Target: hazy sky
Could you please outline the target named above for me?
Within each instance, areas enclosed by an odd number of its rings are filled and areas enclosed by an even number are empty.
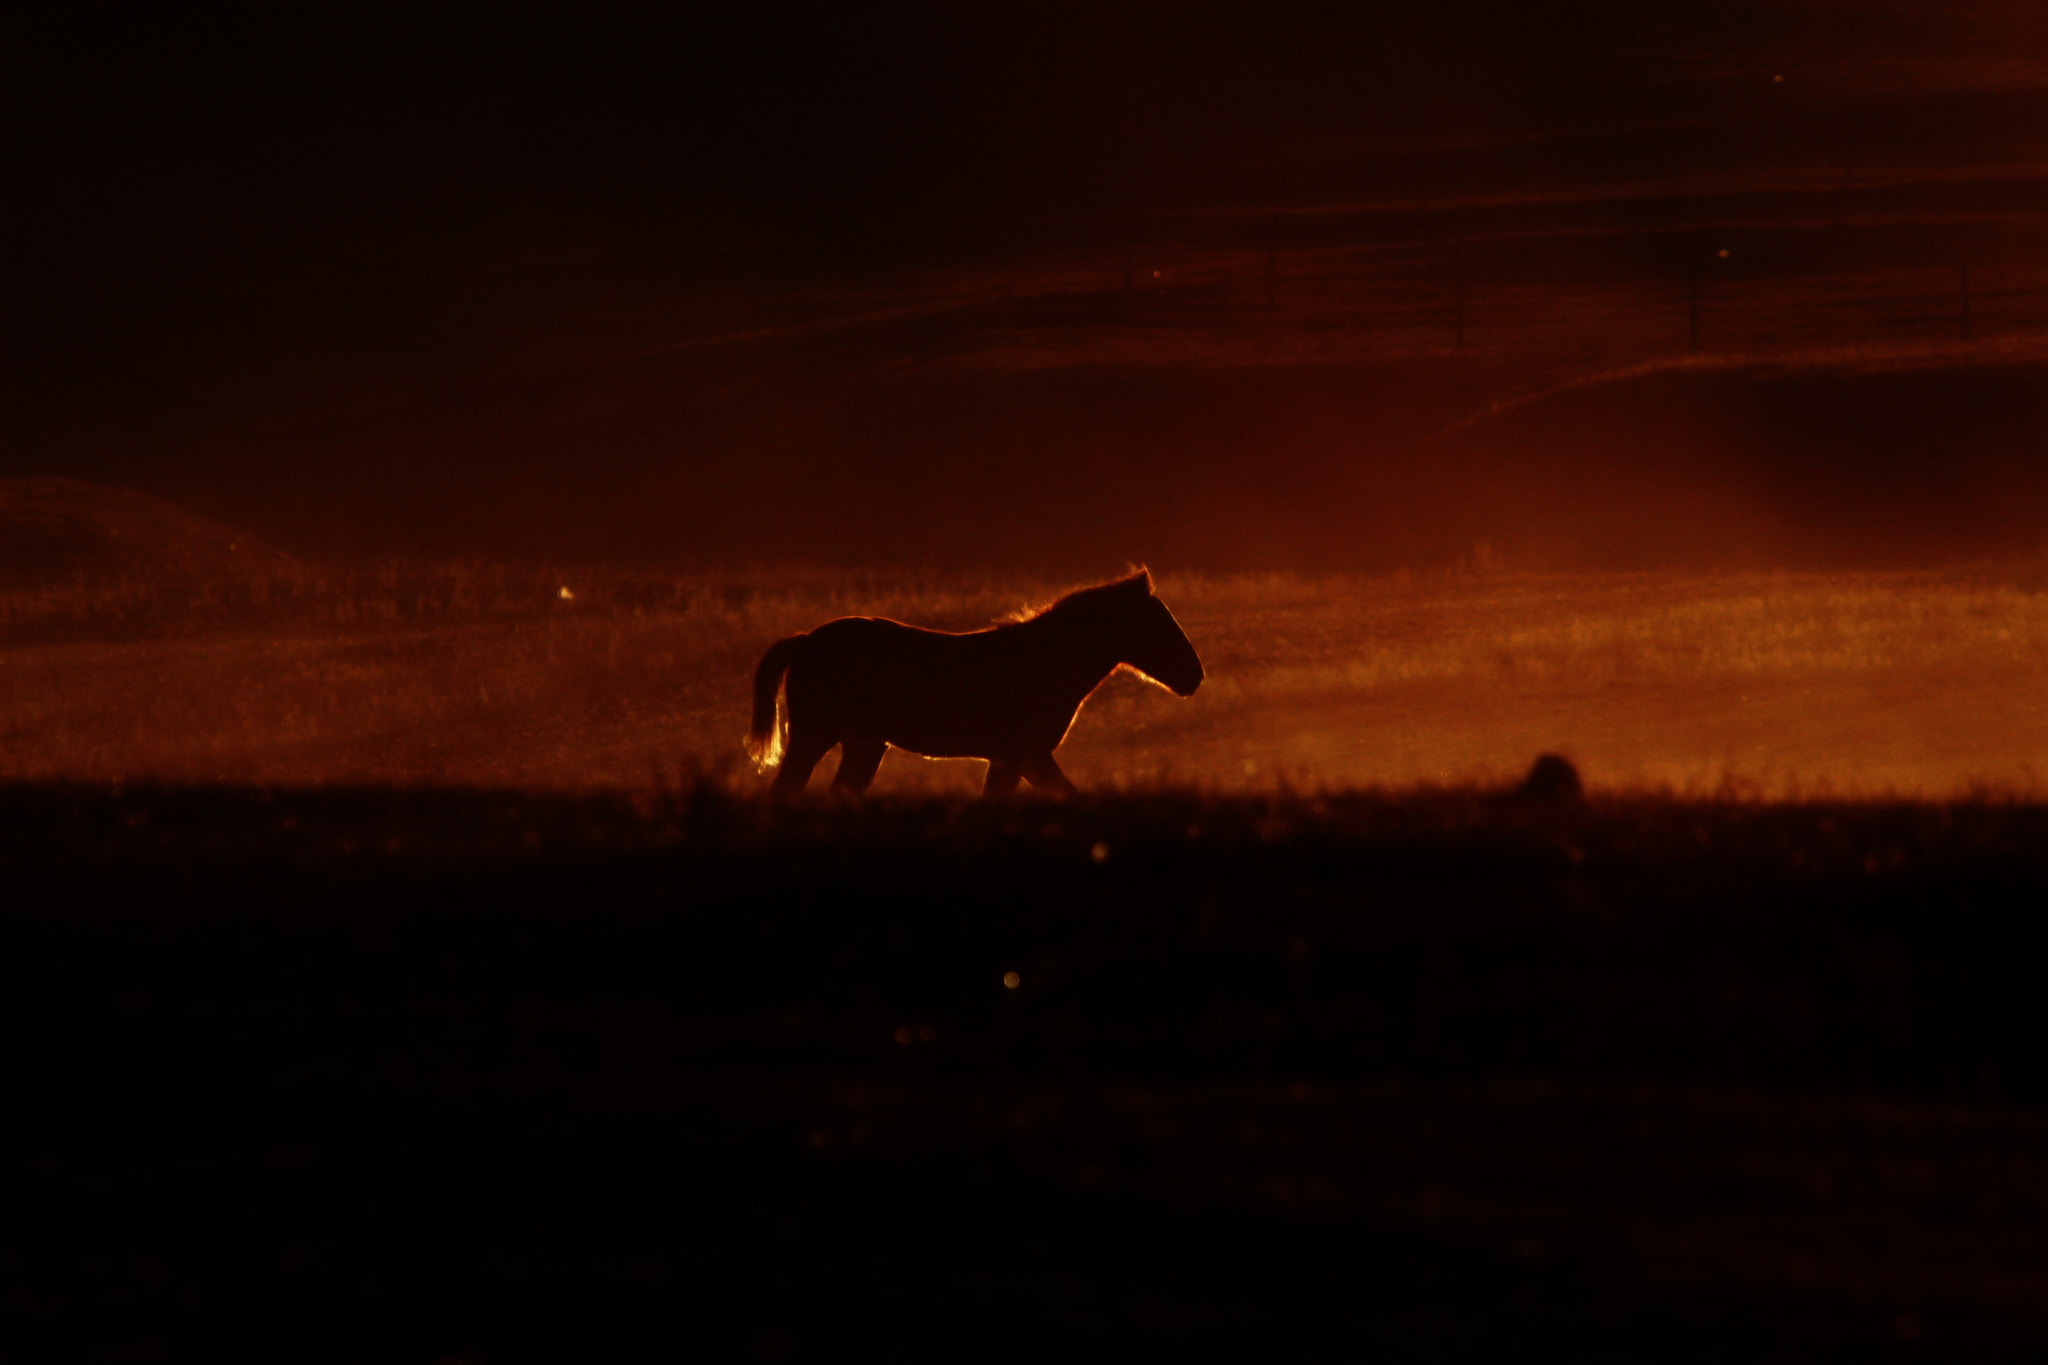
[[[588,547],[611,535],[607,499],[646,499],[650,467],[723,479],[758,454],[761,428],[731,394],[766,382],[778,415],[805,406],[806,384],[846,381],[845,355],[713,356],[626,376],[588,366],[681,339],[751,331],[919,293],[937,275],[993,278],[1093,250],[1105,264],[1165,240],[1159,215],[1546,193],[1699,175],[1772,175],[2031,156],[2043,65],[2038,7],[1834,3],[1404,0],[1365,6],[1315,4],[756,7],[510,5],[422,15],[408,7],[298,6],[135,18],[115,6],[6,20],[7,282],[0,325],[2,473],[79,472],[214,498],[217,511],[275,510],[278,526],[310,534],[334,506],[329,538],[465,523],[499,549],[523,536],[510,509],[550,496],[544,471],[590,413],[618,427],[571,455],[599,475],[579,492]],[[853,442],[891,476],[888,432]],[[410,507],[344,485],[385,488],[410,483]]]
[[[17,297],[9,311],[10,370],[60,378],[99,362],[146,385],[151,357],[166,349],[266,347],[304,326],[376,346],[376,328],[447,277],[493,265],[509,274],[592,270],[650,259],[707,271],[823,272],[1027,246],[1077,217],[1212,205],[1338,202],[1375,191],[1361,156],[1384,148],[1743,115],[1760,62],[1815,66],[1979,51],[1953,16],[1911,19],[1924,5],[1399,1],[1369,5],[974,5],[650,7],[594,15],[583,6],[516,4],[421,16],[410,7],[294,6],[132,19],[122,10],[10,19],[7,113]]]

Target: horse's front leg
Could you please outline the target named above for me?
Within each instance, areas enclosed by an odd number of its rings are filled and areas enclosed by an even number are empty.
[[[873,780],[886,752],[886,743],[878,740],[861,740],[847,739],[842,743],[840,764],[832,784],[834,791],[864,792]]]
[[[1052,755],[1048,754],[1023,764],[1022,774],[1037,789],[1048,794],[1063,797],[1074,797],[1076,789],[1071,781],[1061,769]]]
[[[1016,789],[1022,776],[1020,769],[1016,765],[1000,760],[990,760],[981,796],[985,799],[999,798],[1011,795]]]

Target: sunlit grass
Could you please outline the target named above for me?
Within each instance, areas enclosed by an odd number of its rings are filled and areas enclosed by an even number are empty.
[[[1727,576],[1644,575],[1332,581],[1320,606],[1223,609],[1205,634],[1216,661],[1213,706],[1237,713],[1237,765],[1319,784],[1506,781],[1540,749],[1572,753],[1596,786],[1758,793],[1940,794],[1979,789],[2034,791],[2048,736],[2032,698],[2048,654],[2048,601],[2009,582],[1898,575]],[[1182,612],[1199,641],[1206,602]],[[1242,633],[1271,628],[1277,649]]]
[[[2048,655],[2048,601],[2020,575],[1520,575],[1464,572],[1367,578],[1161,576],[1160,589],[1203,654],[1210,681],[1186,702],[1121,675],[1085,707],[1061,758],[1083,788],[1464,785],[1508,782],[1542,750],[1572,755],[1592,788],[1765,796],[2035,794],[2048,759],[2048,720],[2037,698]],[[167,597],[162,585],[80,587],[67,612],[58,593],[0,601],[14,643],[0,652],[0,777],[288,782],[364,781],[502,784],[563,789],[649,785],[687,769],[752,783],[739,757],[751,668],[769,641],[841,614],[879,614],[949,629],[973,629],[1067,584],[1019,578],[964,581],[927,573],[797,571],[663,576],[592,570],[392,566],[348,576],[293,569],[290,581]],[[898,753],[885,762],[876,790],[972,791],[979,764],[926,762]]]

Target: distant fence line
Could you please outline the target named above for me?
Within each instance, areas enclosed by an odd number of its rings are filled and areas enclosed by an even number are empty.
[[[1952,231],[1916,236],[1895,224],[1842,222],[1818,227],[1691,230],[1682,246],[1625,232],[1587,232],[1428,243],[1168,242],[1121,252],[1112,292],[1074,282],[1093,304],[1065,295],[1093,320],[1139,325],[1261,329],[1284,323],[1312,331],[1368,333],[1426,348],[1539,344],[1548,338],[1622,350],[1666,352],[1914,342],[1968,342],[2009,335],[2048,333],[2048,222],[2027,233],[2008,232],[1988,251]],[[1041,309],[1062,321],[1058,295]]]

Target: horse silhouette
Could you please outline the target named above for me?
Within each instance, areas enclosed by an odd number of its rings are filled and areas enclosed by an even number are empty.
[[[844,617],[772,644],[756,668],[747,751],[762,769],[781,759],[772,790],[780,796],[802,791],[816,765],[835,744],[843,748],[834,790],[865,791],[890,745],[929,757],[973,757],[989,761],[983,796],[1007,795],[1024,779],[1040,790],[1070,796],[1075,789],[1053,757],[1084,701],[1117,668],[1126,667],[1184,697],[1193,694],[1205,676],[1199,657],[1167,607],[1154,593],[1150,573],[1142,569],[1126,578],[1077,590],[1018,620],[967,633],[933,631],[882,618]],[[777,692],[782,693],[786,727],[777,725]]]

